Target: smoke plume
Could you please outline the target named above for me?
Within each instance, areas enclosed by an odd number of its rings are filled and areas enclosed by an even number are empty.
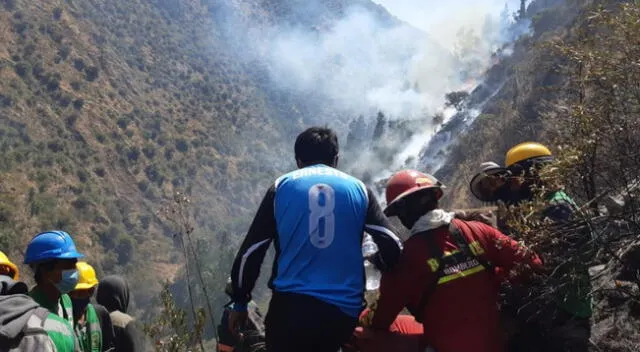
[[[382,177],[405,164],[408,159],[417,159],[419,152],[443,123],[458,112],[454,107],[445,108],[445,94],[454,91],[470,91],[482,82],[484,73],[496,60],[495,51],[515,38],[513,10],[518,9],[519,1],[467,0],[434,1],[416,0],[376,0],[379,5],[366,1],[313,0],[265,2],[261,11],[277,12],[276,21],[256,23],[239,2],[232,13],[224,13],[219,20],[226,21],[228,35],[238,47],[238,56],[260,67],[267,73],[270,88],[296,95],[310,106],[305,120],[314,123],[325,123],[341,132],[341,140],[346,138],[349,121],[362,115],[371,132],[378,112],[382,112],[388,120],[418,121],[411,134],[398,134],[381,144],[390,146],[396,154],[384,160],[372,151],[363,152],[349,161],[359,167],[358,174],[370,174],[375,179]]]

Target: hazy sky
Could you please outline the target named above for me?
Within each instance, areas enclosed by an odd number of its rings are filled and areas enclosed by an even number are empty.
[[[437,31],[437,27],[446,22],[453,16],[462,12],[467,14],[472,13],[479,14],[485,14],[489,12],[493,14],[498,14],[503,10],[506,3],[508,3],[510,11],[516,11],[519,6],[519,0],[372,0],[387,8],[391,13],[400,19],[407,22],[416,27],[429,32]]]

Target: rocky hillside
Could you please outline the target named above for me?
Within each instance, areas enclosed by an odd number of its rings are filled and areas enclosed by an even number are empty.
[[[640,7],[638,2],[616,1],[534,2],[529,6],[527,15],[531,17],[533,34],[516,44],[513,56],[492,68],[483,86],[489,86],[494,82],[504,82],[493,98],[483,106],[477,119],[467,128],[462,128],[457,141],[450,146],[448,162],[436,174],[450,186],[449,206],[460,207],[476,204],[468,189],[469,182],[480,162],[490,160],[503,163],[504,153],[515,144],[529,139],[547,143],[557,157],[556,163],[543,174],[551,184],[562,185],[581,207],[582,217],[561,229],[549,229],[543,224],[529,224],[513,235],[541,253],[548,266],[561,261],[585,264],[590,268],[594,309],[591,342],[593,351],[637,351],[640,345],[637,332],[640,327],[638,272],[640,265],[638,254],[638,237],[640,233],[638,218],[640,163],[636,151],[640,145],[640,128],[638,117],[640,102],[637,82],[640,77],[638,62],[640,43]],[[578,252],[557,250],[568,236],[588,235],[591,256],[582,258]],[[518,222],[527,223],[531,208],[520,209]],[[474,91],[470,98],[482,93]]]
[[[640,265],[638,250],[640,227],[638,220],[640,165],[637,151],[640,146],[640,97],[637,83],[640,78],[639,64],[640,10],[638,1],[532,1],[522,21],[530,21],[530,32],[509,46],[496,54],[495,65],[489,69],[478,87],[469,92],[455,92],[458,112],[436,132],[417,157],[404,163],[435,174],[448,188],[443,203],[448,208],[466,208],[483,205],[469,192],[469,183],[481,161],[504,163],[504,153],[517,143],[532,140],[547,144],[556,156],[556,163],[543,174],[551,184],[563,186],[582,208],[582,217],[568,225],[553,229],[543,223],[528,222],[536,206],[520,208],[516,222],[522,226],[511,235],[540,252],[548,266],[563,262],[590,266],[594,308],[591,342],[593,351],[637,351],[640,347],[637,331],[640,327],[638,272]],[[399,129],[380,116],[377,124],[364,124],[355,119],[351,126],[352,139],[356,145],[367,145],[380,157],[389,161],[398,150],[397,143],[388,146],[388,140],[410,139],[420,132],[420,128],[408,122],[401,123],[406,129]],[[568,238],[579,234],[590,237],[588,259],[573,251],[559,250]],[[551,290],[533,298],[533,302],[554,296]]]
[[[18,260],[30,236],[42,229],[61,228],[73,233],[80,248],[101,273],[122,272],[130,277],[136,291],[146,300],[158,290],[160,279],[173,279],[180,265],[170,240],[171,232],[155,215],[159,208],[175,191],[195,188],[211,197],[206,201],[219,202],[225,197],[254,183],[270,167],[246,158],[246,154],[266,146],[262,144],[236,142],[259,128],[268,139],[279,137],[274,123],[269,121],[270,108],[241,67],[223,52],[214,50],[215,37],[206,7],[185,4],[177,19],[160,4],[148,1],[62,2],[4,1],[0,13],[3,35],[0,50],[2,117],[2,172],[3,208],[2,245]],[[210,207],[209,216],[213,219],[233,218],[230,207]],[[254,195],[242,191],[232,200],[245,202],[233,208],[233,215],[252,201]],[[247,124],[257,129],[247,131]],[[240,172],[252,168],[252,173]]]

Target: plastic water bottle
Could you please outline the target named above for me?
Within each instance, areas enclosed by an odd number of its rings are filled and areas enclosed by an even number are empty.
[[[373,257],[378,251],[378,247],[373,240],[371,236],[367,233],[365,233],[362,245],[362,252],[364,259],[365,257],[364,263],[366,282],[366,290],[369,291],[378,290],[380,283],[381,274],[378,270],[367,258]]]

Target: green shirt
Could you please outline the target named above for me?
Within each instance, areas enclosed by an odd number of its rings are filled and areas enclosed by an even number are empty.
[[[76,335],[79,341],[79,344],[83,352],[102,352],[102,336],[100,324],[98,316],[92,304],[88,304],[86,310],[84,324],[81,325],[76,322],[75,327]]]
[[[36,286],[29,294],[39,305],[49,310],[51,313],[45,322],[44,328],[55,345],[58,352],[72,352],[79,351],[79,346],[74,334],[73,325],[73,319],[71,299],[68,295],[63,294],[57,302],[53,302]]]
[[[556,271],[557,275],[561,278],[562,284],[557,290],[556,301],[558,307],[577,317],[586,318],[590,317],[592,312],[591,284],[587,264],[589,261],[586,255],[587,250],[583,250],[579,257],[569,262],[564,264]],[[579,215],[579,209],[575,202],[563,191],[558,191],[551,194],[548,200],[549,206],[545,212],[550,219],[558,222],[570,220],[572,216]]]

